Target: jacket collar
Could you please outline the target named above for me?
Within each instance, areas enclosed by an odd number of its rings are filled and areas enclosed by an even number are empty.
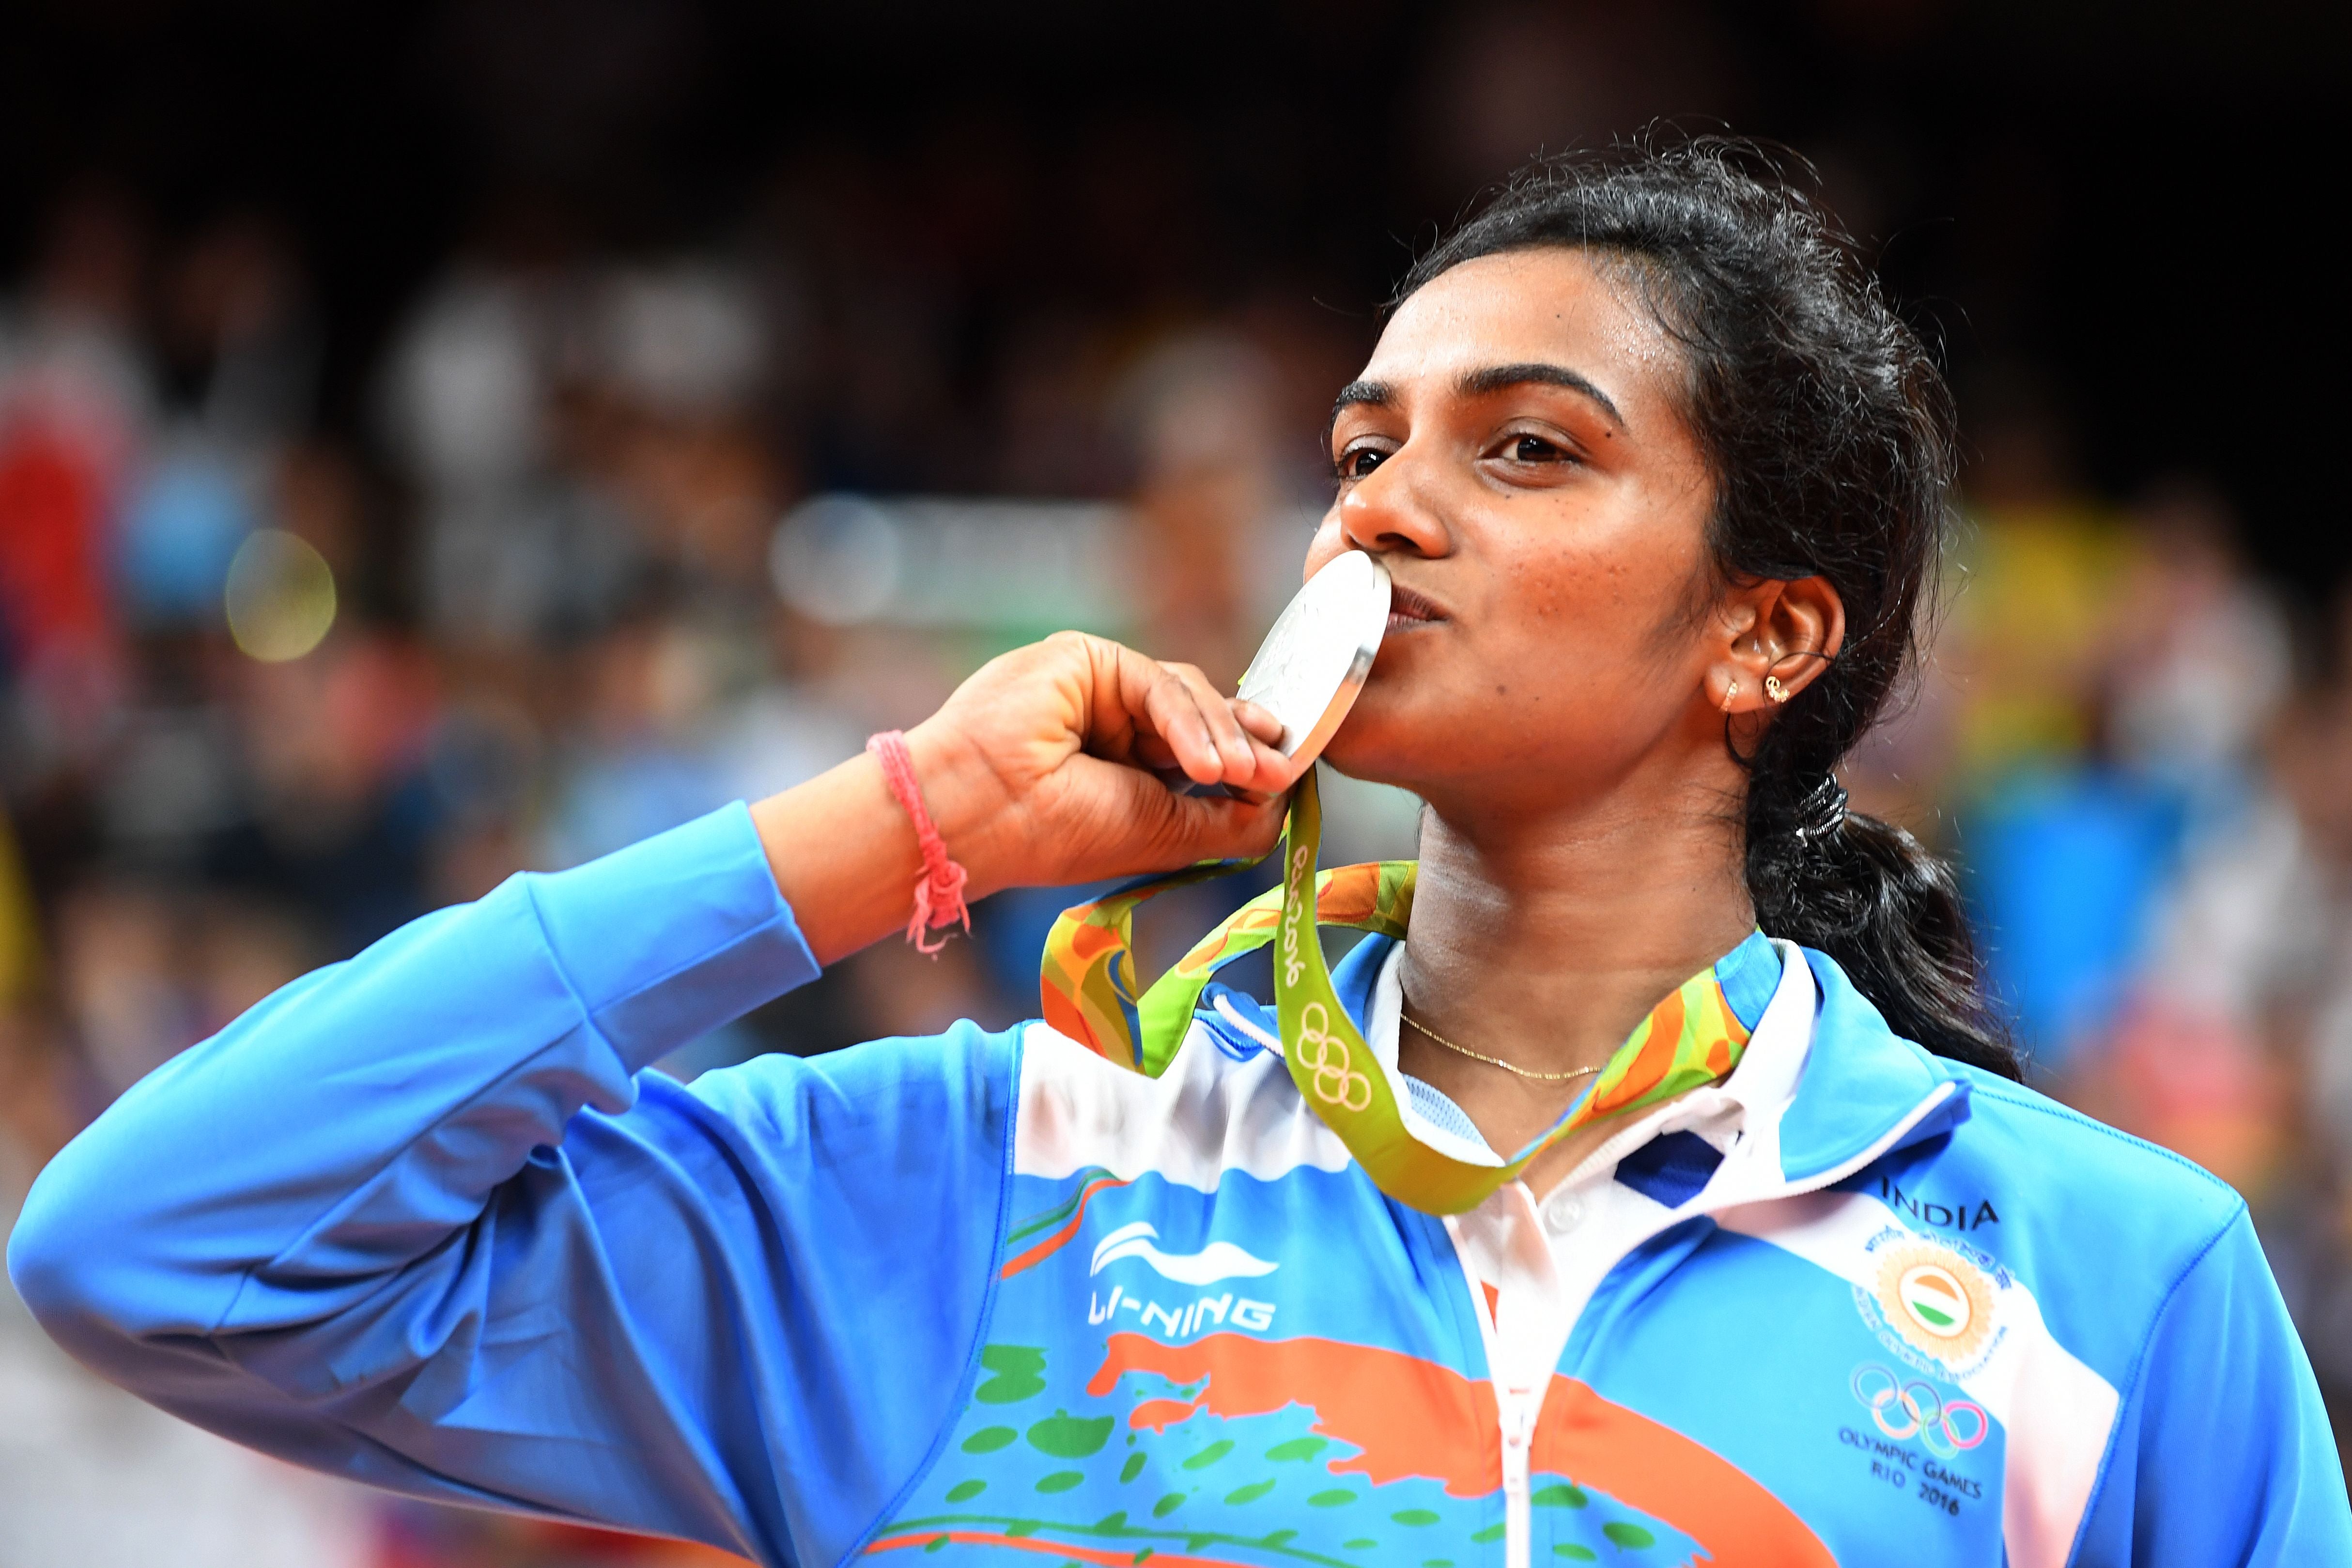
[[[1881,1154],[1947,1133],[1969,1117],[1969,1078],[1916,1043],[1895,1034],[1874,1005],[1855,988],[1841,966],[1821,951],[1799,947],[1814,980],[1816,996],[1811,1040],[1796,1092],[1780,1120],[1780,1163],[1785,1179],[1800,1183],[1851,1165],[1874,1149]]]
[[[1948,1132],[1969,1116],[1969,1079],[1952,1067],[1892,1030],[1836,963],[1822,952],[1777,942],[1784,970],[1756,1029],[1781,1037],[1756,1042],[1725,1087],[1746,1103],[1749,1132],[1777,1139],[1779,1174],[1785,1184],[1807,1184],[1889,1152]],[[1370,1016],[1372,995],[1395,939],[1373,934],[1358,942],[1332,971],[1333,989],[1360,1030]],[[1810,1000],[1810,1029],[1798,1029],[1784,1013]],[[1802,957],[1810,984],[1784,968],[1798,955]]]

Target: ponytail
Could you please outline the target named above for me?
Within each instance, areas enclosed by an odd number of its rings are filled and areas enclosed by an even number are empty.
[[[1606,159],[1544,161],[1519,174],[1494,202],[1413,267],[1398,299],[1460,262],[1505,251],[1564,246],[1621,268],[1684,352],[1690,371],[1687,415],[1717,484],[1708,542],[1717,584],[1822,577],[1839,592],[1851,631],[1834,658],[1775,713],[1746,767],[1746,880],[1762,930],[1826,952],[1897,1032],[1939,1055],[2013,1079],[2021,1076],[2016,1054],[1984,994],[1969,924],[1949,869],[1902,829],[1849,811],[1834,769],[1879,714],[1898,678],[1914,660],[1949,525],[1955,425],[1948,393],[1933,363],[1822,214],[1753,144],[1706,137],[1664,149],[1627,148]]]
[[[2021,1076],[2016,1054],[1986,1000],[1965,910],[1948,867],[1900,826],[1846,810],[1844,791],[1827,774],[1791,804],[1780,778],[1755,773],[1748,800],[1746,879],[1761,929],[1827,953],[1896,1032],[1935,1053],[2013,1079]]]

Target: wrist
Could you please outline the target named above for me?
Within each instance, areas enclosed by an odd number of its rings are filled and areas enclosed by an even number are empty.
[[[982,748],[967,737],[932,719],[906,731],[906,742],[926,807],[950,857],[966,868],[969,897],[975,900],[1010,885],[1015,879],[998,844],[1012,795]]]
[[[780,893],[793,910],[805,942],[821,964],[829,964],[886,934],[906,930],[919,881],[929,872],[915,822],[895,795],[879,758],[865,752],[798,786],[751,805],[751,814]],[[1003,834],[985,830],[1002,809],[992,811],[986,781],[974,767],[977,752],[933,731],[929,736],[907,735],[908,749],[926,810],[949,856],[967,869],[961,896],[971,900],[1006,884],[998,870],[1008,858],[985,852]]]

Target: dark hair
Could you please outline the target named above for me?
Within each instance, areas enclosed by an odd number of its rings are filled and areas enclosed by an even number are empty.
[[[1950,398],[1939,372],[1830,220],[1752,143],[1709,138],[1533,164],[1410,270],[1397,302],[1454,265],[1496,253],[1554,247],[1582,249],[1622,267],[1688,358],[1687,415],[1717,481],[1709,553],[1722,582],[1825,578],[1843,598],[1849,629],[1841,651],[1781,710],[1747,757],[1746,880],[1762,929],[1828,952],[1898,1032],[1937,1054],[2013,1079],[2021,1076],[2016,1052],[1984,995],[1970,930],[1949,869],[1901,828],[1848,810],[1833,768],[1873,722],[1912,659],[1949,523],[1955,433]]]

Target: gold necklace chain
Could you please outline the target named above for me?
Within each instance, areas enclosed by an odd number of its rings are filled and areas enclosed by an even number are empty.
[[[1602,1071],[1601,1066],[1585,1067],[1561,1072],[1547,1072],[1529,1069],[1463,1046],[1444,1037],[1403,1011],[1401,1005],[1399,1016],[1403,1022],[1442,1047],[1464,1056],[1507,1071],[1525,1079],[1548,1082],[1567,1081]]]

